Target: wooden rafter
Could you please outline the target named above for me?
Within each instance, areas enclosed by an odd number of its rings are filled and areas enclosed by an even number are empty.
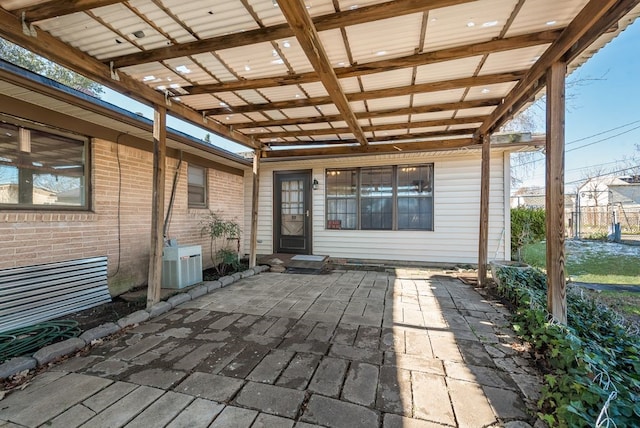
[[[491,75],[487,75],[442,81],[385,89],[345,94],[347,101],[350,102],[407,95],[419,93],[426,93],[494,84],[518,81],[524,76],[524,72],[510,72]],[[298,99],[240,106],[230,106],[222,108],[207,110],[208,115],[218,115],[240,113],[245,113],[272,110],[304,107],[331,104],[333,100],[332,96],[325,96],[305,99]]]
[[[320,129],[311,129],[294,131],[270,132],[253,133],[251,134],[255,139],[275,138],[296,137],[322,135],[337,134],[345,134],[351,132],[348,128],[324,128]],[[445,126],[475,123],[482,123],[487,116],[474,116],[470,117],[449,119],[414,122],[409,126],[413,129],[440,126]],[[362,128],[364,132],[371,132],[408,129],[407,123],[394,123],[372,126],[365,126]]]
[[[592,26],[588,30],[580,39],[579,41],[572,45],[571,49],[567,53],[564,58],[565,62],[569,63],[577,57],[597,39],[602,34],[613,27],[617,25],[618,21],[621,19],[635,7],[640,4],[640,0],[619,0],[614,6],[609,9],[605,15]]]
[[[555,40],[561,32],[560,30],[553,30],[516,36],[504,39],[500,39],[430,52],[416,54],[398,58],[383,60],[334,69],[338,78],[356,77],[370,74],[426,65],[440,62],[466,58],[486,54],[524,48],[549,43]],[[282,86],[317,82],[319,78],[315,72],[304,73],[253,79],[248,79],[221,83],[182,87],[191,94],[199,94]]]
[[[26,21],[31,23],[43,20],[75,13],[123,2],[123,0],[52,0],[47,2],[35,4],[24,8],[14,10],[11,12],[20,18],[24,12]]]
[[[0,7],[0,36],[4,38],[85,76],[146,104],[167,105],[167,110],[180,117],[216,134],[252,148],[256,147],[255,143],[245,135],[213,121],[204,121],[200,113],[180,103],[175,102],[168,105],[164,95],[141,82],[122,74],[116,76],[112,75],[109,67],[90,56],[64,43],[45,32],[37,30],[37,37],[33,37],[24,33],[20,19]]]
[[[263,151],[263,157],[270,158],[281,158],[301,156],[344,155],[370,153],[406,152],[432,150],[445,150],[472,146],[478,143],[472,138],[462,138],[458,139],[453,139],[433,140],[420,142],[389,144],[376,144],[365,146],[359,146],[355,145],[351,146],[321,148]]]
[[[417,106],[410,108],[404,108],[381,110],[377,110],[373,112],[363,112],[355,113],[357,119],[365,119],[398,116],[411,114],[432,113],[453,110],[486,107],[495,107],[501,102],[500,98],[487,99],[459,102]],[[274,126],[281,126],[320,123],[341,121],[344,119],[339,115],[324,116],[270,120],[255,122],[233,123],[234,129],[259,128]]]
[[[295,35],[287,24],[278,25],[251,30],[240,33],[227,35],[161,48],[106,59],[105,63],[113,62],[115,67],[123,67],[193,55],[200,53],[232,48],[290,37]],[[415,13],[421,11],[471,2],[477,0],[432,0],[428,2],[421,0],[397,0],[320,16],[312,18],[316,31],[322,31]]]
[[[405,142],[410,142],[422,139],[440,139],[449,138],[453,136],[471,136],[474,132],[476,128],[469,128],[465,129],[459,129],[447,131],[436,131],[388,136],[383,135],[369,138],[368,140],[370,143]],[[342,146],[359,144],[355,139],[328,139],[303,141],[299,140],[292,140],[294,141],[276,139],[276,141],[270,141],[263,143],[271,147],[290,146],[321,145]]]
[[[367,140],[352,110],[333,69],[304,3],[302,0],[279,0],[279,6],[307,57],[314,69],[318,74],[329,95],[331,100],[343,117],[352,133],[361,145],[367,145]]]
[[[489,134],[495,129],[498,122],[502,122],[513,113],[514,106],[521,102],[522,98],[528,96],[532,87],[545,75],[548,68],[562,58],[592,27],[596,25],[619,0],[590,0],[588,4],[582,9],[574,19],[529,70],[524,77],[510,92],[505,98],[503,103],[495,110],[477,131],[477,135]],[[628,0],[624,3],[638,3],[638,0]]]

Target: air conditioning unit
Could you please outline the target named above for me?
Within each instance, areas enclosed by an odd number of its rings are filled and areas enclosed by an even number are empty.
[[[186,246],[164,247],[163,252],[162,288],[169,288],[180,289],[197,283],[202,282],[202,265],[201,246],[196,245],[192,246]]]

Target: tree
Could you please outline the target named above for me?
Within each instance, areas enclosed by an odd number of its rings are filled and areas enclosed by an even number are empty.
[[[37,55],[32,52],[10,42],[0,38],[0,58],[14,64],[51,79],[92,96],[99,98],[104,91],[101,85],[79,74]]]
[[[546,94],[543,94],[540,98],[536,99],[530,106],[515,116],[500,129],[501,132],[538,133],[544,133],[546,126]],[[511,157],[512,166],[511,169],[511,182],[513,187],[518,186],[525,179],[531,175],[537,163],[541,161],[540,152],[534,151],[528,152],[520,152],[514,153]],[[594,81],[605,79],[606,73],[597,78],[586,76],[581,76],[577,71],[568,77],[566,83],[566,108],[570,110],[578,107],[575,102],[579,88],[589,84]]]
[[[545,109],[545,97],[539,98],[526,109],[517,115],[504,125],[499,131],[503,132],[534,133],[542,133],[545,125],[544,115]],[[540,152],[536,151],[528,151],[526,152],[516,152],[511,155],[511,184],[514,188],[520,185],[533,172],[535,165],[540,160]]]

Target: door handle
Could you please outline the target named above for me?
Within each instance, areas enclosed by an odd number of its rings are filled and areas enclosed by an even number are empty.
[[[310,216],[310,212],[307,208],[306,212],[306,216],[309,217]]]

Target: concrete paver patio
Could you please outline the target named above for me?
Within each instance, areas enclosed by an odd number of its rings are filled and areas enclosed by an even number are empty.
[[[181,305],[166,314],[143,323],[112,340],[96,345],[87,355],[73,357],[34,378],[26,389],[14,392],[0,402],[0,427],[55,427],[316,427],[380,427],[387,428],[525,426],[532,421],[525,403],[535,400],[539,381],[526,359],[519,357],[513,332],[508,327],[506,309],[485,299],[471,287],[442,272],[413,269],[397,269],[393,272],[335,271],[326,275],[262,273]]]

